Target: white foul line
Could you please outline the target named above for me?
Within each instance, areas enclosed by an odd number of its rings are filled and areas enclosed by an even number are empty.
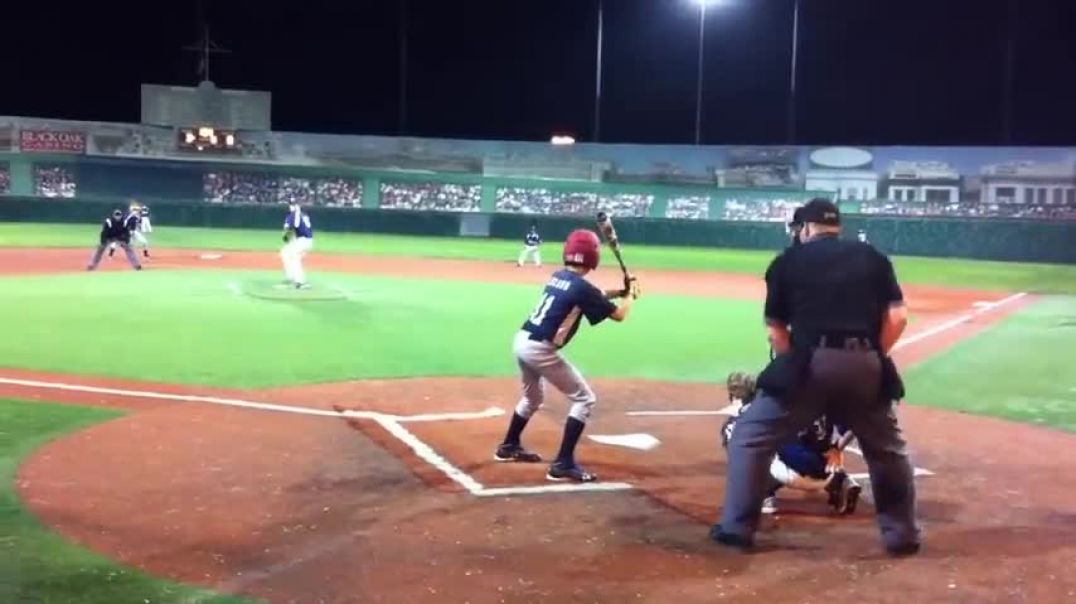
[[[586,492],[610,492],[631,490],[635,487],[629,483],[615,482],[591,482],[593,483],[563,484],[555,484],[535,486],[507,487],[485,487],[480,491],[472,494],[481,497],[495,497],[519,495],[531,495]]]
[[[33,388],[100,394],[123,397],[209,404],[258,410],[324,417],[372,420],[411,449],[414,454],[473,495],[484,497],[625,490],[633,488],[629,483],[592,483],[486,488],[472,477],[453,465],[431,447],[405,428],[402,423],[470,420],[496,417],[505,414],[503,409],[492,407],[480,412],[456,412],[409,415],[396,415],[370,411],[347,410],[335,411],[250,401],[240,399],[122,389],[24,379],[0,377],[0,384],[4,384]]]
[[[1020,292],[997,301],[986,303],[978,303],[978,307],[972,312],[958,317],[940,324],[911,336],[902,339],[894,345],[892,350],[896,351],[922,340],[952,328],[969,321],[976,317],[1001,306],[1017,300],[1026,296],[1027,292]]]
[[[893,347],[894,351],[955,327],[991,310],[1019,299],[1027,295],[1027,292],[1020,292],[994,302],[977,302],[978,307],[975,311],[945,322],[911,336],[902,339]],[[718,410],[679,410],[657,411],[650,410],[628,411],[624,415],[637,417],[686,416],[706,416],[733,415],[739,406],[733,404]]]

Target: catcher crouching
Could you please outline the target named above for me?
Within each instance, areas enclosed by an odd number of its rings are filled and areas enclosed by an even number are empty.
[[[780,447],[771,463],[769,475],[770,485],[762,509],[763,514],[773,514],[777,512],[777,492],[784,487],[811,493],[826,494],[829,504],[837,514],[844,515],[854,514],[862,488],[843,468],[843,452],[854,436],[845,427],[832,423],[823,415],[816,419],[809,427],[798,434],[795,441]],[[755,377],[745,372],[732,372],[727,379],[727,389],[730,403],[740,405],[736,415],[727,420],[721,430],[721,446],[726,449],[739,415],[747,409],[756,395]]]

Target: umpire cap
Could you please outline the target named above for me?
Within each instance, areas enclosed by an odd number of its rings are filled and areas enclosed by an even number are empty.
[[[801,208],[797,212],[803,224],[810,223],[831,226],[840,226],[841,223],[839,210],[833,202],[825,198],[818,197],[811,200]]]

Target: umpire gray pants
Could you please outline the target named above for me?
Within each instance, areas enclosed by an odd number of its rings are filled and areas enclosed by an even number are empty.
[[[104,254],[110,243],[115,242],[122,248],[129,263],[134,269],[140,269],[141,265],[129,243],[121,240],[109,240],[98,244],[93,253],[87,268],[89,270],[95,270],[99,264]]]
[[[874,352],[819,349],[814,351],[810,365],[810,376],[787,405],[762,391],[739,419],[728,446],[728,464],[725,497],[720,519],[721,531],[751,539],[757,529],[768,484],[770,464],[778,447],[794,438],[796,434],[823,413],[848,426],[858,440],[868,466],[878,522],[884,544],[890,548],[919,542],[920,534],[916,519],[916,498],[913,471],[892,402],[878,402],[880,361]]]

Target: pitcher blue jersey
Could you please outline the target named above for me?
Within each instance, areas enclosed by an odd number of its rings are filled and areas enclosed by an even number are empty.
[[[305,238],[313,238],[313,231],[310,219],[308,215],[299,210],[288,214],[284,223],[284,229],[293,230],[296,237]]]
[[[591,325],[597,324],[609,317],[617,309],[616,305],[606,298],[604,293],[580,275],[567,269],[562,269],[555,272],[545,287],[538,303],[531,315],[523,324],[522,330],[529,332],[532,340],[549,342],[558,348],[566,346],[578,330],[582,317],[586,317]]]
[[[541,239],[537,231],[532,230],[526,235],[525,240],[525,245],[531,247],[535,247],[541,244]]]

